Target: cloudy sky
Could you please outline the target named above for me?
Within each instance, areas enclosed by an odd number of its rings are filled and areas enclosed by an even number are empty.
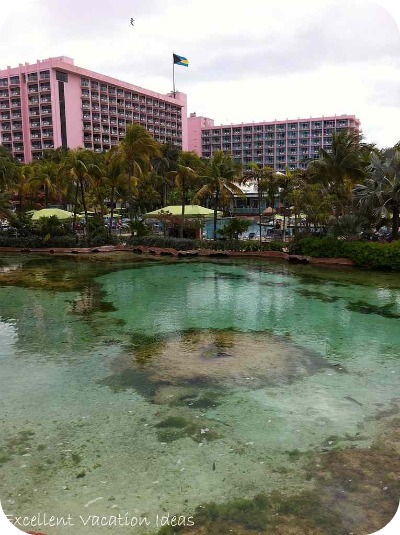
[[[177,89],[188,94],[188,111],[214,118],[216,124],[245,122],[328,115],[355,114],[360,120],[365,139],[382,147],[392,145],[400,140],[400,8],[390,0],[246,0],[24,0],[20,2],[7,2],[0,11],[0,68],[60,55],[72,57],[77,65],[162,93],[172,91],[172,51],[188,58],[190,67],[175,67]],[[129,22],[132,16],[135,20],[133,27]]]

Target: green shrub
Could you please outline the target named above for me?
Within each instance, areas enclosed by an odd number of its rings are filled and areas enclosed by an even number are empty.
[[[344,257],[352,260],[356,266],[365,267],[372,269],[383,269],[400,270],[400,241],[389,243],[376,243],[360,241],[359,242],[339,240],[334,238],[325,237],[321,238],[315,237],[310,238],[296,239],[289,244],[289,250],[291,254],[297,254],[314,257],[337,258]]]
[[[182,251],[198,249],[200,241],[191,239],[185,239],[166,237],[166,238],[159,236],[146,236],[142,237],[134,236],[127,239],[126,242],[129,245],[141,245],[149,247],[171,248]]]
[[[32,249],[37,248],[73,248],[96,247],[110,244],[114,245],[119,242],[119,238],[113,236],[110,238],[110,236],[80,237],[74,235],[56,236],[48,238],[41,236],[11,236],[1,232],[0,237],[0,247],[14,247],[23,249],[28,248]]]
[[[305,255],[315,257],[345,257],[345,247],[346,243],[335,238],[325,237],[320,238],[316,237],[308,237],[310,238],[296,239],[288,245],[290,254],[294,254]]]
[[[345,243],[345,256],[353,260],[356,266],[367,267],[373,269],[400,270],[400,241],[389,243],[377,243],[355,242]]]

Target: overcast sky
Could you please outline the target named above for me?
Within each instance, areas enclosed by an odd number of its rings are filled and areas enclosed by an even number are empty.
[[[400,10],[395,1],[381,0],[370,2],[363,0],[38,0],[24,0],[19,2],[2,2],[0,17],[0,68],[60,55],[72,57],[77,65],[162,93],[172,91],[172,52],[185,56],[191,62],[188,68],[176,66],[176,87],[188,95],[188,111],[214,118],[216,124],[245,122],[328,115],[353,114],[359,118],[365,139],[382,147],[393,145],[400,140]],[[132,16],[135,20],[133,27],[129,22]]]

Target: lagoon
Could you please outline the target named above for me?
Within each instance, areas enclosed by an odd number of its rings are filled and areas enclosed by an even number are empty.
[[[395,470],[398,466],[400,347],[400,275],[291,265],[259,259],[204,261],[116,256],[112,257],[66,258],[43,256],[2,256],[0,263],[0,459],[1,463],[0,498],[6,514],[28,517],[43,514],[74,518],[94,516],[151,519],[150,526],[118,526],[118,534],[157,533],[157,517],[194,518],[195,526],[183,525],[184,533],[194,533],[203,524],[206,533],[307,533],[370,533],[386,525],[398,507],[399,485]],[[99,531],[76,520],[74,534],[91,534]],[[62,533],[59,528],[47,527],[47,535]]]

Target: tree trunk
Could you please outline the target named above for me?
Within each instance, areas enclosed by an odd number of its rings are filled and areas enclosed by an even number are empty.
[[[130,161],[128,168],[128,201],[129,217],[131,224],[133,221],[133,213],[132,192],[132,183],[133,167],[131,162]]]
[[[261,198],[261,193],[259,184],[259,180],[258,183],[258,187],[257,185],[258,191],[258,199],[259,205],[258,209],[259,213],[259,229],[260,237],[259,235],[260,247],[260,251],[262,248],[262,221]]]
[[[77,205],[78,199],[79,188],[79,184],[77,181],[76,187],[74,204],[73,221],[73,232],[75,232],[76,224]]]
[[[285,243],[286,235],[286,203],[282,203],[284,204],[283,209],[283,235],[282,233],[283,240]]]
[[[217,187],[215,194],[215,199],[214,214],[214,218],[213,237],[214,241],[217,240],[217,216],[219,197],[219,188]]]
[[[393,219],[392,232],[392,236],[393,240],[395,240],[399,239],[399,229],[398,231],[399,223],[399,213],[400,209],[399,205],[395,205],[393,208]]]
[[[182,216],[181,218],[180,235],[181,240],[183,237],[184,230],[184,226],[185,220],[184,221],[185,207],[185,181],[183,177],[182,178],[182,210],[181,212]]]
[[[113,186],[112,185],[110,198],[111,210],[109,227],[109,231],[110,237],[112,234],[112,228],[114,212],[114,197],[115,187]]]
[[[88,220],[86,202],[85,197],[83,180],[81,178],[80,180],[81,192],[82,204],[84,209],[85,217],[85,226],[86,232],[88,235]]]

